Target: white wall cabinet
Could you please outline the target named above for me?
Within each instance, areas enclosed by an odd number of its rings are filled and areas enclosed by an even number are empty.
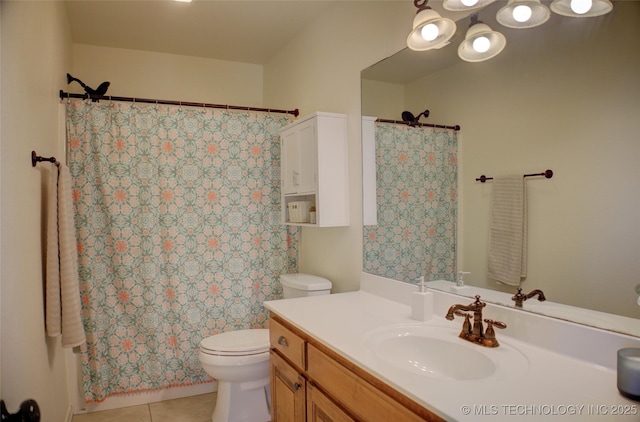
[[[280,130],[281,146],[281,209],[283,223],[303,226],[332,227],[349,225],[349,209],[347,123],[347,115],[318,112],[298,119]],[[290,203],[304,203],[306,208],[315,207],[316,213],[315,224],[308,217],[308,209],[303,210],[303,219],[289,210]]]

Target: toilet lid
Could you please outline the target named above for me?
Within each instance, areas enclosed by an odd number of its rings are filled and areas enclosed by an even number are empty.
[[[240,355],[262,353],[269,350],[269,329],[247,329],[222,333],[208,337],[202,340],[200,344],[201,351],[205,353],[221,355]]]

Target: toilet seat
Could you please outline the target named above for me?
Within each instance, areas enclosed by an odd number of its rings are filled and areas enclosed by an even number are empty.
[[[248,329],[223,333],[211,336],[204,339],[200,342],[200,352],[208,355],[221,356],[245,356],[261,354],[269,351],[269,329]]]

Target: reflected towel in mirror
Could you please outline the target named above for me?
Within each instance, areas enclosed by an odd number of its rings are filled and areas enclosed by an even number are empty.
[[[527,213],[525,184],[522,175],[494,177],[493,189],[491,201],[491,216],[490,239],[488,258],[488,277],[505,284],[519,287],[522,278],[526,277],[527,269]]]

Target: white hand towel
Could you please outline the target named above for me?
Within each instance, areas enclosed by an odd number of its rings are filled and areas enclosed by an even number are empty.
[[[47,221],[47,240],[46,263],[46,331],[48,336],[54,337],[61,334],[60,291],[60,274],[58,244],[58,212],[57,208],[58,182],[58,166],[50,166],[49,181],[47,195],[48,206]]]
[[[491,217],[490,240],[488,260],[488,277],[508,285],[519,286],[522,278],[526,277],[527,269],[527,215],[525,183],[522,175],[515,176],[495,177],[493,184]]]
[[[71,178],[69,169],[61,164],[58,170],[52,171],[51,177],[57,179],[56,189],[54,194],[53,189],[54,182],[50,180],[49,195],[47,254],[47,284],[46,288],[47,302],[47,334],[51,336],[62,335],[62,346],[69,348],[75,347],[85,343],[86,339],[81,317],[81,310],[77,261],[77,246],[73,213]]]

